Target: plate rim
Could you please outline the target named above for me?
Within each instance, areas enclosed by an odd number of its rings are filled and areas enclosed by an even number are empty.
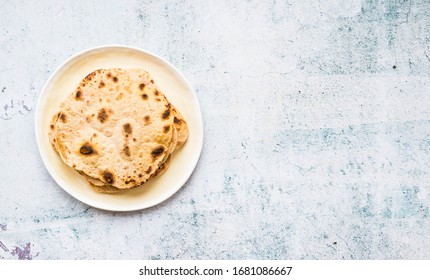
[[[180,70],[167,60],[150,51],[132,46],[117,44],[106,44],[88,48],[73,54],[62,62],[49,76],[42,88],[37,99],[34,122],[35,136],[40,157],[46,170],[60,188],[75,199],[87,205],[99,209],[114,212],[126,212],[137,211],[153,207],[167,200],[180,190],[184,186],[191,176],[196,168],[201,156],[203,145],[204,135],[203,120],[200,105],[195,91],[185,76]],[[164,193],[158,197],[149,201],[147,205],[138,204],[134,207],[127,206],[116,209],[111,208],[90,199],[88,200],[72,192],[67,188],[63,187],[58,181],[53,170],[50,167],[48,157],[42,153],[41,124],[40,124],[43,113],[40,107],[43,99],[45,96],[47,87],[52,84],[52,81],[57,74],[68,64],[73,61],[86,54],[96,51],[102,51],[105,49],[126,49],[142,53],[153,57],[164,63],[172,69],[191,92],[196,105],[198,124],[200,131],[199,135],[197,135],[198,145],[195,150],[198,150],[198,155],[189,172],[184,176],[182,181],[178,183],[178,187],[174,188],[170,191]]]

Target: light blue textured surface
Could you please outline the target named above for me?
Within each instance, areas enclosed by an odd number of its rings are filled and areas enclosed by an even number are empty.
[[[410,0],[400,1],[342,0],[312,1],[99,1],[99,5],[88,1],[0,1],[0,258],[9,259],[221,259],[430,259],[430,1]],[[205,128],[205,143],[198,167],[183,189],[165,203],[145,211],[117,214],[90,208],[75,200],[60,189],[46,171],[38,154],[34,134],[34,110],[40,90],[50,74],[61,62],[78,51],[100,44],[126,44],[146,49],[164,57],[182,70],[196,90],[202,110]]]

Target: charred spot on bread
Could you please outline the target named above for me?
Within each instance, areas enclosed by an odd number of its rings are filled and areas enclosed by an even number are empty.
[[[123,151],[126,156],[130,156],[131,154],[130,155],[130,150],[129,146],[125,146],[123,150]]]
[[[60,112],[58,116],[60,120],[64,123],[68,122],[67,121],[67,119],[66,114],[65,114],[62,112]]]
[[[131,134],[132,132],[132,127],[130,123],[127,123],[123,125],[123,129],[126,134]]]
[[[106,122],[109,117],[109,115],[106,109],[104,108],[103,108],[99,110],[97,117],[98,120],[102,123]]]
[[[168,109],[164,111],[162,115],[162,118],[165,119],[169,117],[170,113],[170,109]]]
[[[93,80],[92,79],[96,74],[97,73],[93,72],[89,74],[85,77],[85,79],[83,80],[89,81]]]
[[[114,181],[114,174],[107,170],[106,169],[103,173],[103,178],[106,182],[110,184],[114,183],[115,179]]]
[[[151,152],[152,157],[155,158],[156,158],[161,155],[164,151],[165,150],[163,146],[160,146],[156,148]]]
[[[88,155],[95,154],[96,152],[92,145],[90,143],[86,142],[85,144],[81,146],[80,151],[80,153],[84,155]]]
[[[82,92],[79,90],[78,90],[75,95],[77,101],[78,100],[82,100]]]
[[[137,182],[133,179],[129,179],[131,180],[126,180],[125,183],[126,184]]]

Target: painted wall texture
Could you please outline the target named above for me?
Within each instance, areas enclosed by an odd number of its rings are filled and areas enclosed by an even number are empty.
[[[96,4],[87,1],[2,1],[0,8],[0,259],[334,259],[430,259],[430,1],[426,0],[228,1],[100,1]],[[56,184],[44,168],[35,143],[34,116],[36,102],[45,81],[60,63],[78,51],[104,44],[124,44],[143,48],[164,57],[182,70],[195,89],[201,105],[205,129],[205,143],[199,163],[193,175],[183,188],[169,200],[151,209],[129,213],[112,213],[91,208],[70,197]]]

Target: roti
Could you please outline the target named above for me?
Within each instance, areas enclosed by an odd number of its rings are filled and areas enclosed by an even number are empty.
[[[49,138],[53,147],[59,154],[62,160],[81,174],[95,187],[110,192],[138,187],[161,171],[167,169],[166,161],[175,149],[183,145],[188,136],[188,128],[186,122],[178,111],[157,87],[149,73],[140,69],[120,69],[101,69],[93,72],[83,79],[77,88],[62,104],[60,112],[54,116],[51,122]]]
[[[176,150],[183,146],[188,137],[188,131],[187,124],[185,120],[179,112],[173,107],[172,111],[174,115],[174,128],[177,132],[177,139],[175,149]],[[97,179],[93,178],[81,173],[86,179],[90,184],[96,192],[105,193],[116,193],[121,191],[121,189],[116,188]],[[157,177],[160,176],[168,169],[171,155],[170,154],[164,163],[163,163],[153,177]]]

